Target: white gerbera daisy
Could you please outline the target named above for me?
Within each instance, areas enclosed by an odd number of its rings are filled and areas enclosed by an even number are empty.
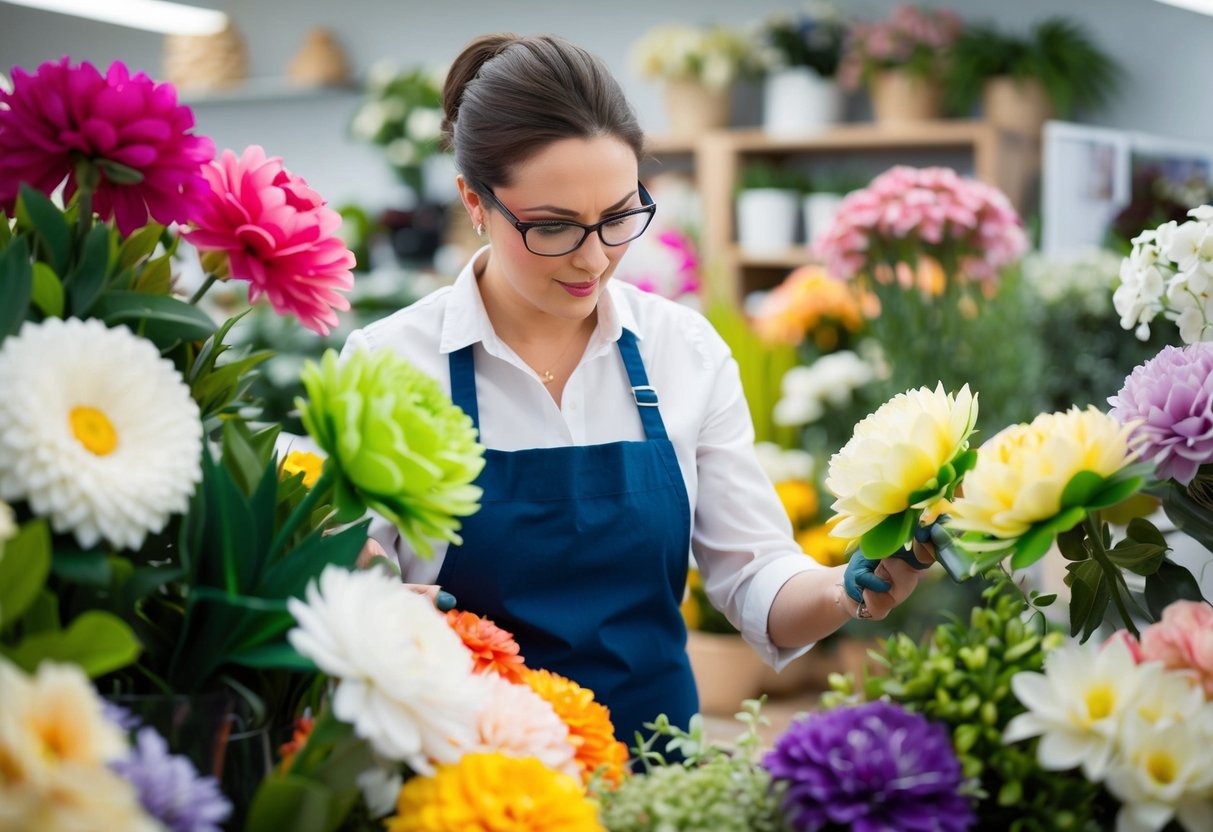
[[[26,499],[34,514],[49,517],[56,532],[71,532],[86,549],[103,537],[116,548],[139,548],[148,532],[160,532],[172,514],[184,511],[201,475],[200,461],[202,433],[200,413],[179,373],[150,342],[121,327],[110,329],[98,320],[49,319],[41,323],[26,323],[0,349],[0,499]]]
[[[473,673],[473,656],[429,599],[402,587],[398,580],[377,570],[354,572],[330,565],[307,590],[307,602],[290,598],[287,606],[299,625],[287,635],[291,644],[324,672],[339,679],[332,704],[335,717],[353,726],[358,736],[369,741],[376,754],[393,761],[404,761],[417,772],[432,774],[432,762],[454,762],[478,740],[477,721],[488,689]]]

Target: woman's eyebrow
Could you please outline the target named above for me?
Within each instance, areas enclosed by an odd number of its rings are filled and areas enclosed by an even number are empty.
[[[539,212],[554,213],[575,219],[580,216],[578,212],[568,209],[545,204],[543,205],[521,209],[524,213]],[[633,190],[620,200],[603,211],[600,216],[606,216],[621,210],[624,206],[638,191]]]

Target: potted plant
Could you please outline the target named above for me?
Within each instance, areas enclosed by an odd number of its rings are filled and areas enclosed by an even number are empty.
[[[1078,107],[1095,107],[1105,102],[1117,88],[1121,71],[1114,59],[1101,50],[1081,25],[1062,17],[1053,17],[1038,23],[1024,36],[1007,34],[988,24],[966,27],[954,45],[946,85],[948,103],[958,112],[966,112],[981,98],[986,118],[1000,126],[1033,135],[1038,134],[1044,121],[1053,116],[1067,117]]]
[[[899,5],[887,21],[854,23],[850,29],[848,46],[839,69],[840,81],[845,88],[854,89],[864,83],[868,88],[876,121],[887,123],[928,120],[938,117],[942,111],[942,83],[951,47],[962,30],[962,21],[954,11],[945,8],[925,9],[910,5]]]
[[[763,128],[768,134],[779,136],[800,136],[814,134],[838,122],[842,113],[842,95],[836,79],[846,35],[846,25],[837,8],[827,2],[815,2],[804,15],[794,16],[785,14],[769,17],[760,29],[760,45],[765,65]]]
[[[665,86],[665,100],[672,133],[683,135],[693,135],[707,129],[723,127],[729,124],[732,86],[739,78],[756,75],[757,61],[752,43],[738,31],[719,25],[703,27],[683,25],[669,25],[652,28],[632,48],[631,60],[637,74],[643,78],[662,81]]]
[[[791,247],[796,240],[800,197],[805,189],[805,176],[795,171],[788,171],[764,163],[753,163],[743,169],[737,200],[738,243],[742,250],[751,255],[777,254]]]

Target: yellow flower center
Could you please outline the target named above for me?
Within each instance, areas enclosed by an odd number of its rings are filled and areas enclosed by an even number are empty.
[[[1116,699],[1112,686],[1104,684],[1090,688],[1086,693],[1085,700],[1089,717],[1091,721],[1101,720],[1109,716],[1113,711]]]
[[[1177,775],[1177,766],[1173,757],[1163,752],[1156,752],[1149,755],[1145,762],[1146,770],[1155,782],[1166,785],[1173,782]]]
[[[117,434],[111,421],[102,410],[87,406],[77,406],[71,410],[69,418],[73,434],[86,449],[98,456],[108,455],[116,449],[118,442]]]

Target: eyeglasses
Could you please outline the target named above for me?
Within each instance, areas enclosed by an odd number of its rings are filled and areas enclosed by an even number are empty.
[[[611,247],[621,246],[641,236],[650,224],[657,206],[642,183],[638,183],[638,191],[643,206],[609,216],[597,223],[589,225],[563,220],[520,221],[496,196],[491,189],[486,187],[481,189],[486,196],[518,230],[528,251],[536,255],[553,257],[566,255],[578,249],[592,232],[597,232],[603,245]]]

